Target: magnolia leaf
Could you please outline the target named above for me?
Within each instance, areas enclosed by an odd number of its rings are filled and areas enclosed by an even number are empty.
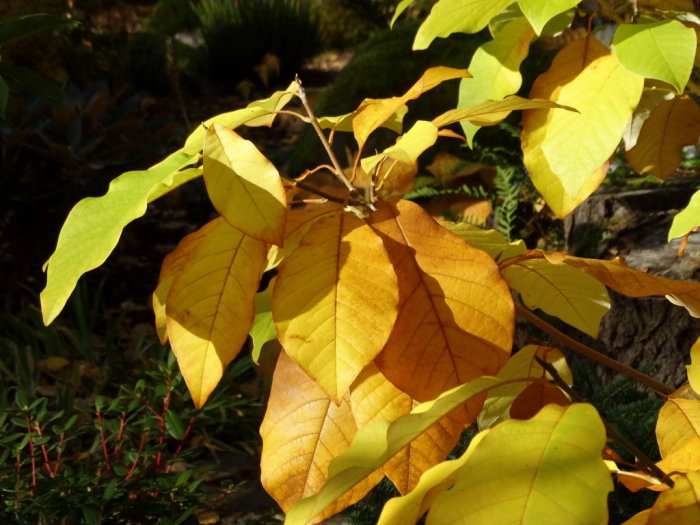
[[[607,286],[622,294],[632,297],[665,296],[673,303],[685,307],[692,316],[700,318],[700,283],[674,280],[661,277],[630,268],[620,258],[610,261],[575,257],[563,252],[539,252],[535,250],[527,252],[523,255],[543,256],[552,263],[565,263],[591,275]]]
[[[420,50],[428,48],[431,42],[438,37],[446,37],[453,33],[459,32],[466,33],[477,33],[487,25],[491,19],[512,3],[512,0],[439,0],[432,8],[430,13],[418,30],[413,45],[413,50]]]
[[[522,77],[519,70],[521,62],[527,56],[530,43],[535,35],[527,19],[519,17],[501,27],[492,40],[481,45],[474,53],[468,68],[473,78],[463,79],[460,83],[457,107],[461,108],[488,100],[499,100],[518,91],[522,82]],[[461,124],[466,136],[469,146],[473,145],[473,137],[480,126],[464,120]]]
[[[692,99],[686,96],[682,96],[669,100],[664,100],[655,107],[645,121],[637,138],[636,145],[626,153],[628,161],[634,170],[641,174],[647,173],[656,178],[663,181],[673,174],[680,164],[682,159],[682,150],[684,146],[695,144],[700,136],[700,106]]]
[[[668,241],[670,241],[674,238],[684,236],[694,228],[700,226],[700,190],[697,190],[692,196],[688,205],[674,217],[671,227],[668,234]]]
[[[319,124],[322,129],[330,129],[334,132],[338,131],[343,132],[353,132],[353,120],[357,112],[357,110],[349,113],[337,116],[324,116],[317,119]],[[379,126],[401,134],[403,128],[403,120],[409,108],[405,104],[401,106],[384,122]],[[382,99],[365,98],[360,107],[364,104],[369,104],[381,101]]]
[[[569,385],[573,384],[572,374],[563,355],[556,349],[551,347],[534,345],[527,345],[513,355],[499,372],[498,377],[504,381],[521,378],[544,378],[549,376],[534,358],[536,356],[553,365],[559,374]],[[514,382],[490,391],[485,400],[483,409],[479,414],[477,421],[480,429],[489,428],[510,417],[510,408],[513,402],[527,387],[527,383],[521,382]]]
[[[557,523],[578,524],[606,523],[608,518],[607,495],[613,488],[610,472],[601,457],[606,435],[604,426],[594,407],[586,404],[575,404],[567,407],[548,405],[532,419],[525,421],[507,420],[491,430],[478,444],[461,470],[453,487],[436,497],[428,514],[426,525],[464,522],[467,518],[470,524],[518,523],[525,524]]]
[[[269,400],[260,431],[263,442],[261,458],[261,481],[266,490],[286,512],[298,500],[315,493],[326,483],[329,464],[333,459],[346,450],[357,430],[347,397],[338,405],[326,395],[311,378],[302,371],[290,357],[281,352],[274,372]],[[368,476],[363,482],[343,493],[318,517],[316,521],[332,516],[363,497],[383,476],[379,470]]]
[[[519,293],[526,307],[531,310],[538,308],[593,337],[597,337],[601,320],[610,308],[610,300],[606,287],[595,278],[571,266],[551,263],[545,259],[521,260],[515,259],[511,263],[507,262],[501,266],[502,275],[510,287]]]
[[[649,117],[653,109],[665,100],[673,98],[673,93],[667,90],[652,88],[649,89],[645,88],[632,116],[625,129],[623,136],[626,151],[632,149],[636,144],[644,124]]]
[[[415,0],[401,0],[397,6],[396,6],[394,14],[390,22],[390,27],[392,27],[398,18],[409,6],[415,2]]]
[[[296,85],[293,81],[285,91],[278,91],[274,93],[269,98],[251,102],[247,107],[215,116],[207,120],[195,129],[185,142],[184,150],[190,153],[195,153],[203,149],[207,132],[215,123],[230,129],[234,129],[244,124],[251,126],[271,126],[276,116],[276,112],[282,109],[291,99],[296,91]]]
[[[178,244],[174,250],[165,257],[162,263],[157,287],[152,296],[152,306],[154,311],[155,317],[156,332],[162,344],[165,344],[168,338],[167,331],[166,300],[171,287],[176,278],[180,275],[190,259],[193,252],[207,232],[205,228],[201,228],[185,236]]]
[[[490,432],[486,430],[479,433],[472,439],[467,450],[459,458],[437,464],[422,475],[418,484],[411,492],[403,496],[392,498],[386,502],[376,525],[388,525],[416,523],[430,507],[437,496],[454,484],[462,469],[478,446],[481,441]]]
[[[252,359],[255,364],[259,364],[260,353],[264,344],[275,339],[276,339],[276,331],[272,317],[272,300],[274,284],[276,278],[272,278],[268,284],[267,288],[263,291],[256,294],[255,299],[255,315],[254,320],[249,332],[252,340]]]
[[[659,412],[656,428],[656,434],[660,453],[663,458],[670,456],[675,451],[681,449],[688,440],[695,437],[700,437],[700,401],[694,399],[668,398]]]
[[[694,0],[638,0],[638,4],[641,6],[645,6],[650,7],[664,11],[680,11],[693,12],[695,9]]]
[[[394,270],[380,238],[368,225],[348,211],[317,220],[302,239],[298,248],[281,263],[274,291],[272,311],[280,342],[289,355],[338,403],[350,385],[364,367],[371,362],[381,350],[390,334],[397,314],[398,287]]]
[[[343,494],[381,467],[393,456],[443,417],[464,403],[475,397],[482,396],[490,389],[503,385],[504,381],[493,377],[481,377],[442,394],[435,399],[417,406],[411,412],[391,422],[384,419],[377,420],[359,429],[348,449],[332,461],[328,469],[328,480],[317,494],[296,503],[287,513],[285,525],[303,525],[321,512]]]
[[[579,2],[576,0],[517,0],[520,8],[531,24],[537,35],[541,34],[544,27],[551,19],[569,9],[576,6]]]
[[[689,384],[696,393],[700,393],[700,336],[691,348],[690,352],[691,364],[686,366]]]
[[[416,164],[419,156],[436,142],[438,135],[438,129],[432,122],[420,120],[418,120],[409,131],[399,137],[396,143],[378,154],[361,159],[361,164],[362,168],[366,173],[370,173],[377,164],[385,158],[394,159],[407,164]]]
[[[511,348],[514,328],[512,297],[493,260],[485,253],[470,247],[459,238],[440,226],[418,205],[409,201],[400,201],[395,204],[386,204],[370,216],[370,224],[381,236],[398,278],[399,297],[398,316],[386,345],[375,361],[382,373],[400,389],[419,401],[430,399],[448,389],[477,377],[497,372],[506,361]],[[467,419],[473,418],[480,408],[478,403],[473,403]]]
[[[485,230],[474,225],[466,223],[456,223],[445,221],[438,221],[441,225],[464,240],[471,246],[484,251],[495,260],[499,262],[519,255],[528,250],[523,240],[517,240],[509,243],[502,234],[495,230]]]
[[[279,173],[272,163],[249,141],[244,139],[233,131],[218,124],[214,124],[209,128],[204,145],[204,178],[208,194],[213,205],[228,223],[252,237],[279,246],[283,244],[286,216],[286,195]]]
[[[522,145],[525,164],[536,187],[557,216],[563,217],[569,213],[599,186],[607,172],[607,162],[619,143],[626,125],[641,96],[644,78],[627,71],[605,46],[590,36],[570,43],[557,54],[549,70],[537,78],[531,90],[530,97],[548,99],[577,109],[579,113],[544,109],[525,112],[522,125]]]
[[[186,237],[177,249],[191,253],[172,283],[166,301],[167,333],[181,371],[196,407],[202,407],[222,376],[225,366],[233,360],[240,351],[245,341],[254,317],[254,297],[265,265],[267,249],[264,243],[252,238],[233,228],[220,217],[203,226],[201,232],[202,238]],[[192,250],[182,244],[189,241],[196,243]]]
[[[670,473],[700,471],[700,436],[693,436],[684,441],[680,447],[676,448],[656,464],[664,472]],[[666,486],[662,484],[659,486],[651,486],[651,490],[658,489],[665,490]]]
[[[414,488],[425,471],[444,460],[459,441],[463,425],[459,420],[448,414],[413,441],[384,465],[383,472],[394,484],[401,494],[406,494]],[[410,412],[418,403],[397,388],[372,364],[364,369],[351,388],[350,399],[353,414],[357,423],[360,428],[378,419],[394,420]]]
[[[700,472],[690,472],[683,475],[674,476],[674,487],[660,494],[651,509],[644,510],[623,523],[623,525],[692,525],[700,522],[700,477]]]
[[[469,73],[465,70],[442,66],[438,66],[427,69],[416,83],[403,96],[380,99],[365,99],[358,108],[353,119],[353,127],[354,135],[361,151],[370,134],[385,122],[409,101],[413,100],[447,80],[469,77]]]
[[[559,387],[550,384],[534,383],[529,385],[513,402],[510,408],[510,417],[513,419],[525,420],[533,417],[544,407],[549,404],[555,404],[561,406],[566,406],[571,404],[570,400],[564,392]]]
[[[41,293],[41,305],[44,324],[48,325],[58,316],[76,285],[78,280],[84,273],[101,265],[116,246],[124,226],[145,214],[148,203],[186,182],[201,175],[201,169],[182,169],[199,161],[199,155],[177,151],[158,164],[147,170],[126,172],[112,181],[106,194],[100,197],[88,197],[78,202],[69,213],[59,235],[56,248],[44,266],[47,276],[47,285]]]
[[[657,22],[642,24],[621,24],[617,29],[613,38],[612,47],[621,64],[632,72],[645,77],[665,81],[673,85],[679,93],[682,93],[690,77],[696,50],[697,39],[694,29],[676,20],[665,20]]]
[[[554,102],[546,100],[531,100],[516,96],[509,96],[497,101],[489,100],[478,103],[472,106],[453,109],[448,111],[433,119],[433,124],[440,128],[457,122],[466,120],[479,126],[491,126],[497,124],[507,117],[511,111],[517,110],[534,109],[565,109],[571,111],[576,111],[574,108],[563,106]]]

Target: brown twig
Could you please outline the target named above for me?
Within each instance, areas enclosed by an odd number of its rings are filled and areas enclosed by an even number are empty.
[[[644,471],[648,474],[662,481],[670,487],[674,486],[673,480],[639,449],[632,443],[623,436],[608,422],[601,416],[600,416],[609,438],[618,443],[635,457],[639,469]],[[576,402],[587,402],[576,392],[563,380],[554,366],[550,363],[543,360],[538,356],[533,357],[552,377],[552,382],[561,389]]]
[[[563,345],[577,353],[586,357],[616,371],[629,376],[652,389],[663,396],[667,396],[674,392],[673,388],[616,360],[609,357],[579,342],[563,333],[525,308],[520,305],[515,304],[516,313],[559,341]]]

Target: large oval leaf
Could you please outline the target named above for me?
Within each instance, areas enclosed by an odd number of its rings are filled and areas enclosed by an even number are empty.
[[[524,112],[522,128],[522,145],[525,163],[535,185],[557,216],[563,217],[569,213],[599,186],[607,171],[607,162],[619,143],[626,125],[641,96],[643,85],[643,77],[631,73],[621,66],[617,58],[602,44],[591,36],[571,43],[558,53],[548,71],[537,78],[530,92],[530,98],[542,98],[576,108],[579,113],[544,109]]]
[[[644,510],[623,523],[623,525],[692,525],[700,523],[700,472],[690,472],[684,475],[674,476],[675,484],[673,488],[660,494],[651,509]]]
[[[688,441],[693,438],[700,437],[700,401],[694,399],[670,398],[664,404],[659,413],[656,429],[657,440],[661,456],[665,458],[682,447]]]
[[[282,245],[284,238],[286,211],[286,196],[279,173],[272,163],[249,141],[244,139],[233,131],[218,124],[214,124],[209,128],[204,145],[204,166],[203,170],[207,191],[214,206],[227,222],[250,236],[275,245]]]
[[[366,223],[349,212],[343,212],[317,221],[302,238],[299,247],[281,263],[274,291],[272,311],[280,342],[289,354],[335,401],[339,401],[360,372],[382,349],[392,329],[397,314],[398,288],[395,272],[380,238]]]
[[[263,242],[249,237],[229,225],[220,217],[202,227],[202,238],[186,237],[183,242],[196,242],[179,274],[172,283],[166,301],[166,309],[168,337],[195,405],[201,407],[220,380],[224,368],[241,351],[254,317],[254,298],[266,261],[267,249]],[[183,245],[180,250],[189,251]]]
[[[668,236],[669,241],[674,238],[684,236],[694,228],[700,226],[700,189],[693,194],[687,207],[685,208],[674,217]]]
[[[327,481],[329,464],[337,456],[346,450],[355,434],[357,428],[346,396],[339,405],[334,402],[285,353],[281,352],[275,371],[266,412],[260,430],[263,442],[261,461],[261,478],[263,486],[286,512],[299,499],[315,494]],[[363,497],[383,476],[378,470],[362,482],[342,495],[318,517],[317,521],[333,515]]]
[[[399,287],[399,314],[389,340],[376,362],[381,371],[400,389],[419,401],[430,399],[448,389],[477,377],[497,372],[507,359],[511,347],[514,328],[512,297],[493,260],[485,253],[470,247],[458,237],[439,225],[419,206],[409,201],[400,201],[395,204],[386,204],[370,217],[370,224],[381,235],[398,277]],[[473,404],[471,418],[478,412],[478,406]]]
[[[575,7],[579,2],[576,0],[518,0],[518,3],[523,13],[532,25],[537,35],[540,35],[544,27],[552,18],[568,9]]]

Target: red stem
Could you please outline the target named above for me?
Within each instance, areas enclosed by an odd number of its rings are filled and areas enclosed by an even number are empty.
[[[54,473],[51,468],[47,450],[46,446],[43,442],[40,446],[42,453],[44,461],[44,465],[47,472],[52,479],[54,477]],[[38,422],[37,422],[34,427],[36,431],[39,438],[43,438],[41,428]]]
[[[174,454],[173,459],[178,457],[191,430],[196,419],[196,416],[192,416],[189,421],[182,439],[178,445]],[[172,466],[172,462],[166,467],[166,473],[170,473]]]
[[[58,473],[60,462],[62,458],[63,446],[65,442],[65,433],[62,433],[59,438],[58,451],[56,459],[56,465],[53,472],[54,476]]]
[[[126,415],[123,410],[120,415],[120,424],[118,432],[112,454],[113,458],[117,456],[123,436],[125,428],[126,419]]]
[[[29,444],[31,459],[32,483],[32,487],[35,488],[37,484],[36,471],[35,449],[33,440],[31,436],[32,431],[29,416],[25,416],[26,427],[27,431],[30,435],[29,440]]]
[[[159,472],[162,459],[162,454],[165,437],[165,414],[168,412],[171,395],[171,381],[167,380],[167,389],[163,404],[163,408],[161,413],[159,416],[159,421],[160,433],[158,442],[159,448],[155,458],[155,468],[156,472]]]
[[[139,447],[136,456],[133,461],[131,466],[124,479],[124,481],[128,481],[132,475],[135,469],[140,458],[146,443],[146,438],[149,432],[145,431],[141,436]]]
[[[106,464],[106,471],[109,472],[111,467],[110,462],[110,457],[107,449],[107,445],[103,427],[101,411],[97,409],[96,413],[100,435],[101,445],[103,454]]]

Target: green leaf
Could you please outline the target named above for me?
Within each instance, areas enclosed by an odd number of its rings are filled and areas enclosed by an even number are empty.
[[[679,93],[683,92],[690,76],[696,51],[696,34],[693,28],[684,26],[681,22],[674,20],[667,20],[646,24],[623,24],[618,27],[612,42],[614,51],[623,66],[633,72],[648,78],[652,78],[665,81],[673,85]]]
[[[63,99],[63,92],[60,87],[52,81],[29,69],[21,67],[15,67],[4,65],[0,65],[0,75],[3,76],[11,91],[27,91],[36,95],[42,98],[51,104],[59,104]]]
[[[601,319],[610,310],[610,299],[605,286],[593,277],[573,267],[565,265],[553,264],[546,260],[536,259],[517,261],[503,268],[501,272],[511,288],[519,293],[526,307],[532,310],[538,308],[548,314],[558,318],[593,337],[597,337]]]
[[[671,227],[668,234],[668,241],[685,235],[694,228],[700,226],[700,190],[698,190],[692,196],[688,205],[674,217]]]
[[[276,338],[276,332],[272,317],[272,294],[276,278],[273,278],[269,283],[267,288],[262,292],[256,294],[255,299],[255,317],[249,333],[253,341],[252,358],[254,363],[259,365],[259,360],[262,348],[264,344]]]
[[[51,30],[70,25],[76,25],[75,21],[59,18],[50,14],[38,13],[8,20],[0,23],[0,46],[13,40],[26,37],[30,35],[45,31]]]
[[[464,78],[460,83],[459,91],[458,108],[470,106],[489,99],[494,100],[499,100],[518,91],[522,82],[522,77],[519,70],[521,63],[528,53],[529,46],[534,34],[529,22],[523,17],[519,17],[500,27],[492,40],[479,47],[475,52],[467,70],[472,74],[472,78]],[[464,120],[461,124],[470,146],[473,142],[473,137],[480,126]]]
[[[531,23],[537,35],[541,34],[544,27],[549,21],[557,15],[577,5],[580,1],[576,0],[518,0],[518,3],[523,13]]]
[[[201,168],[181,169],[199,161],[199,154],[189,154],[179,150],[148,170],[126,172],[112,181],[106,194],[100,197],[85,198],[76,204],[69,214],[60,232],[56,249],[44,266],[47,276],[47,284],[41,294],[41,304],[44,323],[49,325],[61,311],[82,274],[101,265],[115,247],[125,226],[135,219],[143,216],[149,203],[178,186],[202,174]]]
[[[510,0],[440,0],[433,7],[430,13],[418,30],[413,45],[414,50],[426,49],[436,37],[446,37],[455,32],[476,33],[485,27],[492,18],[513,2]]]
[[[167,432],[176,440],[180,440],[184,439],[186,429],[184,424],[182,420],[179,415],[175,412],[169,409],[165,414],[165,423]]]
[[[7,84],[4,79],[0,75],[0,119],[4,119],[8,101],[9,95],[9,88]]]
[[[403,11],[416,1],[414,0],[402,0],[396,7],[395,12],[390,22],[390,27],[394,28],[393,27],[394,23],[403,12]]]

